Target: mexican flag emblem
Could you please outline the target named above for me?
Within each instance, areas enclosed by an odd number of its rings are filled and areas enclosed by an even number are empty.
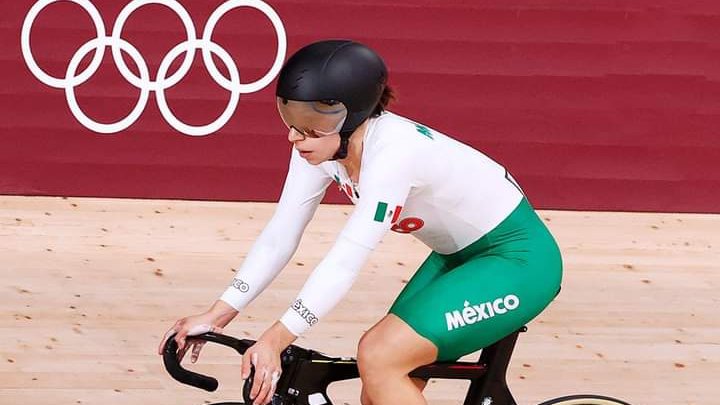
[[[379,222],[385,222],[389,218],[391,218],[390,223],[395,223],[398,219],[403,206],[396,205],[394,209],[388,209],[389,207],[388,203],[379,200],[376,209],[374,216],[374,221]]]

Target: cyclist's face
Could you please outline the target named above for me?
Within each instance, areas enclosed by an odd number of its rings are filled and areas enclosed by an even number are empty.
[[[288,135],[288,139],[300,153],[301,157],[305,159],[311,164],[316,165],[329,160],[333,157],[340,145],[340,135],[336,133],[322,136],[318,136],[315,132],[309,133],[307,130],[305,134],[291,127]]]
[[[316,165],[332,158],[340,145],[340,137],[338,132],[343,124],[348,111],[342,103],[332,101],[318,102],[310,102],[287,100],[278,98],[277,103],[279,112],[283,121],[289,129],[288,139],[308,162]]]

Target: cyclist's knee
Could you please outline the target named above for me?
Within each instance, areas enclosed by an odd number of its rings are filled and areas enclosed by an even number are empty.
[[[365,388],[364,387],[361,391],[360,402],[361,400],[361,405],[373,405],[373,403],[371,399]]]
[[[361,377],[365,375],[371,370],[377,368],[383,368],[380,363],[388,360],[386,349],[382,344],[380,334],[371,329],[362,336],[358,345],[357,361]]]
[[[403,321],[393,315],[389,315],[364,334],[360,340],[358,348],[358,365],[361,377],[367,381],[371,372],[373,378],[379,378],[381,383],[383,378],[394,377],[402,377],[419,366],[430,363],[436,358],[437,350],[433,343],[420,336]]]
[[[394,346],[391,342],[393,337],[387,335],[386,331],[374,327],[362,336],[358,345],[358,351],[357,360],[361,378],[366,383],[380,382],[389,376],[403,376],[403,371],[401,365],[397,357],[398,353],[394,351]]]

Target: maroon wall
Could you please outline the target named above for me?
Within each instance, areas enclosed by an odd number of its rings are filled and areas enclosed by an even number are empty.
[[[662,211],[720,212],[720,81],[720,1],[586,1],[582,2],[526,0],[460,1],[425,0],[421,1],[268,1],[281,18],[288,35],[288,52],[321,37],[349,37],[367,43],[383,54],[391,70],[391,79],[400,97],[393,110],[431,125],[479,148],[509,167],[536,205],[543,208]],[[191,137],[174,130],[159,112],[155,92],[150,92],[147,104],[135,123],[117,134],[99,134],[84,127],[71,113],[64,89],[46,86],[31,73],[21,51],[21,27],[34,1],[3,0],[0,18],[0,66],[2,86],[0,133],[0,194],[146,197],[270,201],[278,197],[289,153],[284,129],[274,109],[273,84],[258,92],[242,95],[232,118],[218,131],[204,137]],[[38,65],[51,75],[63,77],[74,52],[96,34],[92,21],[80,6],[65,1],[49,5],[36,18],[31,33],[31,48]],[[258,79],[270,68],[277,47],[273,26],[260,12],[244,8],[229,12],[218,24],[212,39],[227,51],[237,65],[242,84]],[[131,112],[141,92],[122,77],[107,47],[99,70],[75,90],[81,108],[94,120],[109,123]],[[136,47],[149,66],[150,77],[154,78],[163,57],[186,36],[179,18],[165,6],[148,5],[131,14],[121,36]],[[230,94],[212,80],[198,52],[188,75],[164,92],[173,114],[194,125],[208,124],[224,110]],[[200,37],[206,21],[222,1],[182,1]],[[125,1],[93,0],[109,35]],[[84,70],[93,55],[92,51],[79,66]],[[333,192],[328,201],[340,202],[342,198]],[[169,70],[175,72],[183,56]],[[131,70],[138,71],[126,54]]]

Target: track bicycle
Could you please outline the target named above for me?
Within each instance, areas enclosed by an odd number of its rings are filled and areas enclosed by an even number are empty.
[[[333,405],[326,389],[330,384],[337,381],[359,378],[357,363],[354,358],[328,356],[319,352],[290,344],[281,355],[282,372],[271,405]],[[409,376],[424,379],[451,379],[470,380],[470,385],[462,405],[517,405],[506,383],[506,373],[514,347],[520,332],[524,332],[528,329],[524,327],[483,349],[478,362],[438,362],[423,366],[411,372]],[[197,373],[183,368],[177,356],[178,346],[173,337],[168,339],[163,351],[163,362],[170,375],[179,382],[209,391],[216,391],[219,382],[213,377]],[[565,396],[545,401],[538,405],[631,405],[623,401],[602,395],[581,394]],[[191,338],[231,347],[241,355],[254,344],[254,340],[240,339],[217,333],[206,333]],[[249,396],[253,378],[252,373],[243,386],[243,399],[246,404],[253,404]],[[224,402],[210,405],[242,405],[242,402]]]

